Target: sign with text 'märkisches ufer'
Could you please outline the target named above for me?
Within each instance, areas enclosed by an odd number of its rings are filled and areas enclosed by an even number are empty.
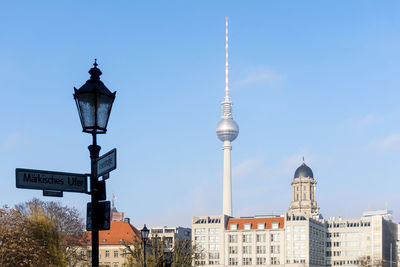
[[[16,168],[16,187],[19,188],[46,190],[59,191],[76,192],[87,193],[87,175],[83,174],[70,173],[62,172],[48,171],[29,169],[24,169]]]

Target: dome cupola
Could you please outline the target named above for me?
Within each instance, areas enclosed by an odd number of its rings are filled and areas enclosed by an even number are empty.
[[[308,167],[303,161],[302,165],[297,168],[294,175],[294,178],[307,177],[314,178],[313,175],[313,173],[310,167]]]

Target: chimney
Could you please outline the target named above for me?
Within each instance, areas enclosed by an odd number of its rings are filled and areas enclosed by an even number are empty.
[[[130,224],[130,218],[124,218],[124,222]]]

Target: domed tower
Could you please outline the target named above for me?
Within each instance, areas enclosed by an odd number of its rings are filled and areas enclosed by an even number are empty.
[[[319,215],[319,208],[316,199],[316,182],[313,176],[313,173],[310,167],[306,165],[303,160],[302,165],[297,168],[294,175],[294,178],[291,184],[292,186],[292,199],[289,210],[289,214],[302,215]]]
[[[229,98],[228,73],[228,18],[226,18],[226,69],[225,67],[226,75],[225,98],[223,102],[221,103],[222,107],[222,118],[217,125],[216,129],[216,133],[219,139],[223,142],[224,158],[223,181],[223,214],[225,215],[232,216],[232,196],[231,173],[231,142],[237,138],[239,132],[239,128],[237,124],[232,117],[232,103]]]

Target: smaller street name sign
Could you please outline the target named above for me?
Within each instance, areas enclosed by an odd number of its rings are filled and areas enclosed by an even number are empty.
[[[44,190],[43,190],[43,196],[56,197],[63,197],[63,192],[61,191]]]
[[[107,173],[108,173],[113,170],[116,169],[116,150],[115,148],[113,149],[97,159],[96,163],[97,171],[97,175],[98,177],[102,176]]]
[[[16,168],[16,187],[19,188],[34,189],[54,191],[59,191],[76,192],[87,193],[87,176],[84,174],[69,173],[61,172],[39,170],[29,169],[24,169]]]

